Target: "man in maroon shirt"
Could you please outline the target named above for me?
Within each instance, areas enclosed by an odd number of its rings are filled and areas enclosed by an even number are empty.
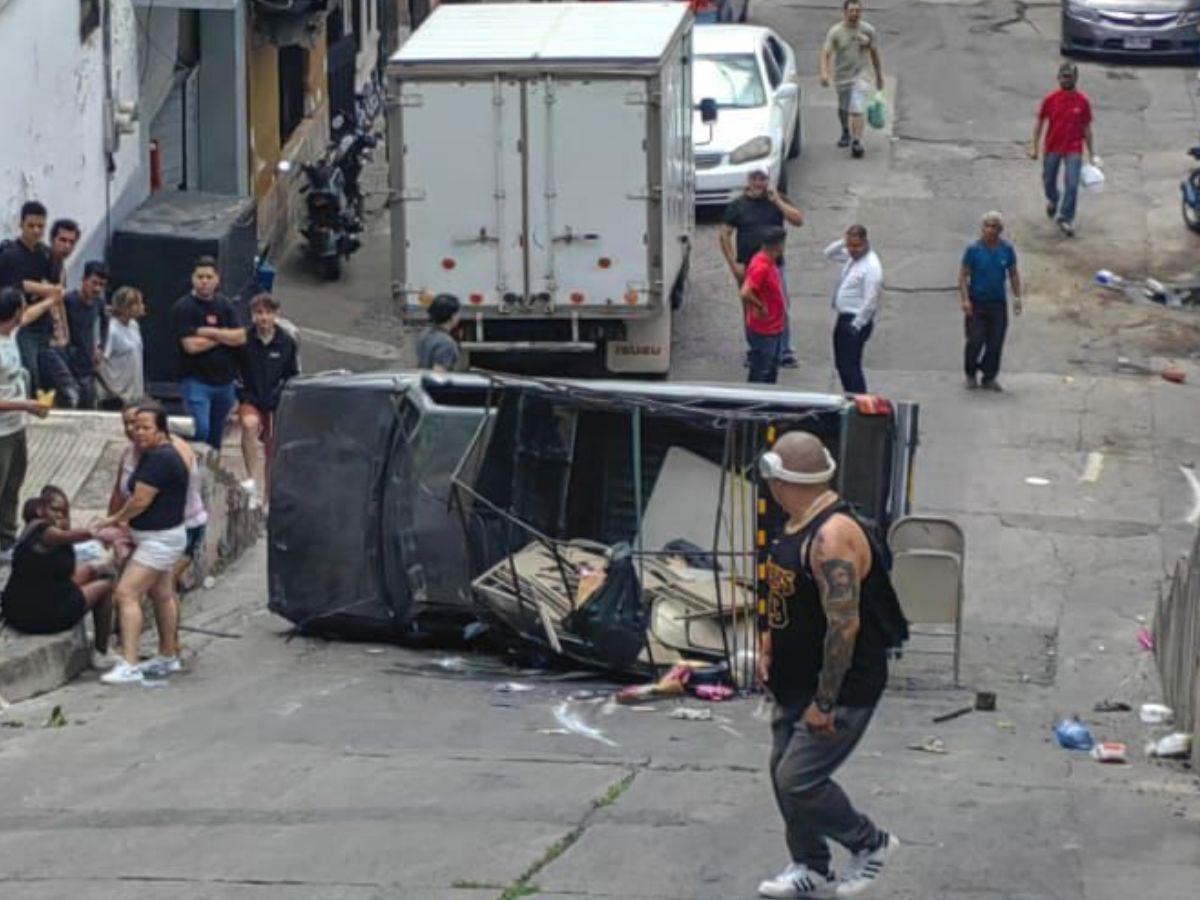
[[[779,366],[785,346],[786,307],[787,303],[779,270],[779,261],[782,257],[786,234],[782,227],[773,226],[762,230],[762,249],[752,257],[747,266],[745,279],[740,295],[745,315],[746,334],[749,344],[749,383],[775,384],[777,380]]]
[[[1036,160],[1043,130],[1045,135],[1043,174],[1047,217],[1057,218],[1058,228],[1068,237],[1073,236],[1077,194],[1083,161],[1082,153],[1086,147],[1089,162],[1094,163],[1091,107],[1087,96],[1076,88],[1078,70],[1076,64],[1067,62],[1060,65],[1058,73],[1059,89],[1047,94],[1040,106],[1029,151],[1030,159]],[[1060,167],[1064,169],[1065,183],[1060,199],[1058,176]]]

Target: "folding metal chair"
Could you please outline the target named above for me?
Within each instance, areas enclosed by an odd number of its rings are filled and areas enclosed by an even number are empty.
[[[930,637],[953,637],[953,651],[927,650],[932,654],[952,654],[955,687],[960,683],[963,592],[963,568],[965,543],[962,531],[956,523],[945,519],[930,517],[908,517],[895,523],[889,534],[889,546],[893,552],[892,580],[904,613],[912,626],[932,626],[928,628],[913,627],[913,634]],[[952,627],[952,635],[944,630]]]

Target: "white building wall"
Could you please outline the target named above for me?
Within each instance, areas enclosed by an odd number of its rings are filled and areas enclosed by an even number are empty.
[[[104,71],[102,28],[96,28],[84,43],[79,39],[79,0],[9,0],[0,3],[0,119],[6,124],[0,146],[0,235],[15,234],[21,203],[34,198],[46,204],[51,218],[68,217],[80,222],[84,239],[71,260],[70,275],[74,283],[84,262],[104,253],[106,207],[106,164],[103,115]],[[116,99],[137,104],[139,97],[139,40],[132,0],[112,0],[113,89]],[[141,133],[122,136],[109,193],[113,225],[141,203],[149,193],[148,161]]]

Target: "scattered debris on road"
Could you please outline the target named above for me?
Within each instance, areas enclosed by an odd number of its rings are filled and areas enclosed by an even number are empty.
[[[919,752],[941,755],[947,754],[950,752],[940,738],[931,736],[924,739],[921,743],[909,745],[907,749]]]
[[[1186,733],[1176,732],[1162,737],[1147,744],[1145,749],[1147,756],[1158,758],[1173,759],[1184,759],[1189,757],[1191,753],[1192,735]]]
[[[713,721],[713,714],[711,709],[700,709],[680,706],[674,709],[670,714],[670,718],[679,720],[692,721]]]
[[[1060,747],[1070,750],[1090,751],[1096,742],[1095,738],[1090,728],[1076,717],[1059,720],[1054,728],[1053,734]]]
[[[1090,752],[1091,757],[1101,763],[1116,764],[1122,764],[1127,763],[1127,746],[1121,742],[1112,742],[1106,741],[1097,743]]]
[[[1155,703],[1146,703],[1141,706],[1139,710],[1139,719],[1143,724],[1154,725],[1167,724],[1173,719],[1174,713],[1172,709],[1164,705]]]

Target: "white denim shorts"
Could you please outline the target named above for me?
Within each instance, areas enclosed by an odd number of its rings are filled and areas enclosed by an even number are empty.
[[[156,531],[146,531],[132,530],[132,536],[136,547],[131,560],[156,571],[168,571],[183,557],[187,543],[186,530],[182,524],[175,528]]]
[[[871,91],[870,85],[861,78],[849,83],[837,85],[838,103],[839,109],[844,110],[853,115],[865,115]]]

